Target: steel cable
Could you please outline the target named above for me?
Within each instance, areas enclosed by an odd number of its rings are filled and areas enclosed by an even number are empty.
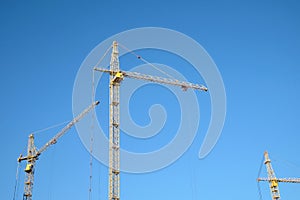
[[[259,196],[259,200],[263,200],[263,199],[262,195],[259,181],[257,181],[257,187]],[[258,173],[257,178],[257,180],[260,176],[262,168],[264,161],[264,157],[263,155],[261,162]]]

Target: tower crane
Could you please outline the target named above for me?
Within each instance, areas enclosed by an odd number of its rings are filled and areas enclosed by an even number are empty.
[[[55,144],[59,138],[60,138],[76,123],[80,120],[89,112],[96,106],[99,104],[99,101],[95,101],[88,107],[78,115],[50,140],[43,146],[38,150],[35,145],[34,142],[34,135],[30,134],[28,141],[27,154],[26,156],[20,155],[18,159],[18,163],[24,160],[27,160],[27,164],[24,171],[26,172],[26,177],[24,189],[23,200],[32,200],[32,194],[34,179],[35,164],[41,154],[42,153],[50,147],[50,146]]]
[[[120,200],[120,112],[119,103],[120,95],[119,97],[120,84],[125,77],[144,80],[152,82],[177,86],[181,87],[184,91],[188,89],[193,89],[205,91],[209,90],[205,86],[187,82],[181,81],[174,79],[160,77],[134,72],[125,71],[121,71],[119,65],[119,61],[118,44],[115,40],[112,45],[112,51],[110,65],[110,69],[106,69],[94,67],[95,71],[105,72],[110,74],[109,91],[110,96],[110,100],[109,133],[109,183],[108,200]]]
[[[300,183],[300,178],[276,178],[275,173],[272,167],[270,158],[267,151],[265,151],[264,154],[264,164],[266,165],[268,176],[268,178],[258,178],[257,181],[265,181],[269,182],[270,191],[271,191],[272,200],[279,200],[280,198],[280,194],[278,184],[279,182],[294,183]]]

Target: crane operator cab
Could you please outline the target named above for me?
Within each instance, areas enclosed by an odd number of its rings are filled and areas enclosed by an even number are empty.
[[[33,168],[33,164],[27,164],[25,170],[23,170],[27,173],[30,173],[31,172]]]

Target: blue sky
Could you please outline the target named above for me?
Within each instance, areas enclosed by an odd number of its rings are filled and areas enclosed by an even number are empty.
[[[204,47],[216,63],[223,78],[227,96],[227,117],[221,137],[212,152],[204,159],[198,160],[198,152],[210,119],[209,100],[203,93],[198,95],[199,100],[203,99],[201,118],[203,125],[189,150],[176,162],[170,166],[159,171],[146,174],[121,174],[121,199],[128,199],[213,199],[259,199],[256,180],[263,152],[268,149],[278,177],[300,177],[299,139],[300,61],[300,29],[299,14],[300,4],[296,1],[269,0],[257,1],[123,1],[94,1],[1,1],[0,6],[0,45],[1,114],[2,157],[0,186],[3,199],[12,199],[13,195],[18,155],[26,152],[27,138],[30,133],[57,123],[72,119],[72,91],[77,72],[82,62],[92,49],[102,41],[115,34],[129,29],[150,26],[170,28],[190,36]],[[33,199],[88,199],[89,177],[89,154],[79,139],[76,129],[72,129],[52,148],[43,153],[37,163]],[[93,176],[93,199],[107,199],[107,168],[94,159]],[[136,94],[136,104],[143,108],[143,104],[159,103],[163,104],[173,100],[163,98],[155,99],[146,90]],[[97,95],[104,102],[98,110],[99,119],[103,118],[103,124],[108,120],[106,93],[108,89],[104,82],[97,89]],[[300,196],[300,186],[296,184],[280,184],[282,198],[292,200]],[[40,147],[60,129],[53,129],[36,135],[36,146]],[[131,109],[138,123],[147,123],[147,117],[144,122],[139,116],[144,116],[148,109]],[[178,115],[171,116],[164,131],[170,133],[178,122]],[[22,198],[24,174],[21,170],[18,192],[18,199]],[[124,148],[143,152],[143,146],[139,142],[134,148],[127,144],[125,135]],[[269,191],[266,183],[261,183],[263,199],[270,199]],[[142,55],[148,58],[155,57],[150,50]],[[147,148],[155,149],[155,145],[148,141]],[[162,136],[164,142],[173,135]],[[171,61],[162,54],[162,60]],[[264,167],[261,176],[267,176]]]

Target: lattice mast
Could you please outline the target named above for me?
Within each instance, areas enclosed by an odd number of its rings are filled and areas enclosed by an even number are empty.
[[[23,199],[26,200],[31,200],[32,198],[32,190],[34,179],[34,168],[37,157],[36,158],[37,150],[34,144],[34,135],[32,134],[31,133],[28,140],[27,155],[27,165],[25,169],[26,174],[26,178],[25,182]]]
[[[265,160],[264,164],[266,165],[268,176],[269,181],[269,185],[271,192],[272,198],[273,200],[277,200],[281,197],[280,196],[278,185],[278,182],[271,164],[271,160],[270,159],[267,151],[265,151],[264,154]]]
[[[122,81],[122,77],[119,77],[117,74],[119,71],[118,45],[116,41],[114,41],[113,46],[110,65],[110,71],[113,73],[110,73],[110,85],[109,83],[110,91],[110,112],[109,143],[109,196],[109,200],[119,200],[120,198],[120,158],[120,140],[119,138],[120,134],[119,121],[120,123],[119,108],[119,102],[120,82]]]

